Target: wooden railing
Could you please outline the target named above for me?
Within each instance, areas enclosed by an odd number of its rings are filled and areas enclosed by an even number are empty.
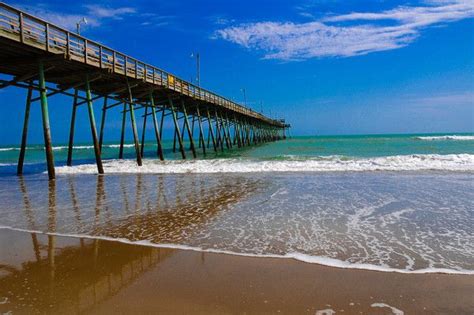
[[[185,95],[220,106],[238,113],[258,119],[273,125],[280,126],[281,122],[266,117],[261,114],[179,78],[172,74],[128,56],[105,46],[59,27],[0,2],[0,35],[55,54],[64,54],[70,59],[103,69],[109,69],[111,72],[165,87]]]

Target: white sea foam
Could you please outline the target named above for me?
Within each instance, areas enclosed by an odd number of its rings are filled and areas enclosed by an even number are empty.
[[[148,173],[152,174],[169,173],[242,173],[265,172],[327,172],[350,171],[414,171],[427,170],[450,171],[474,171],[474,155],[468,154],[451,154],[445,155],[427,154],[425,155],[404,155],[369,158],[357,158],[349,159],[338,156],[333,156],[300,160],[280,160],[274,161],[260,160],[226,159],[201,160],[185,161],[178,160],[161,162],[156,160],[144,160],[143,167],[138,167],[133,160],[112,160],[104,161],[104,168],[106,173]],[[96,166],[92,164],[86,164],[70,167],[66,166],[56,167],[57,173],[62,174],[80,173],[89,174],[96,174]]]
[[[120,146],[120,144],[112,144],[110,145],[105,145],[102,147],[115,148],[119,148]],[[124,147],[128,148],[133,147],[134,147],[134,144],[124,144]]]
[[[93,145],[76,145],[78,146],[73,146],[73,149],[78,150],[91,150],[94,148]],[[14,151],[18,151],[21,149],[18,147],[7,147],[5,148],[0,148],[0,152]],[[68,146],[53,146],[52,150],[59,151],[68,149]],[[105,145],[104,143],[103,147],[106,148],[119,148],[121,144],[115,144]],[[27,150],[43,150],[45,149],[41,146],[37,146],[39,147],[26,147]],[[134,144],[124,144],[124,147],[127,148],[134,147]]]
[[[81,150],[82,149],[92,149],[94,148],[93,145],[78,145],[80,146],[75,146],[72,148]],[[120,144],[111,144],[109,145],[104,145],[101,147],[106,148],[119,148],[120,146]],[[52,148],[54,149],[52,150],[63,150],[68,148],[68,146],[57,146]],[[125,149],[126,148],[132,147],[135,145],[133,144],[124,144]]]
[[[83,150],[86,149],[93,149],[93,146],[91,145],[83,145],[79,146],[73,146],[73,149]],[[64,150],[68,148],[68,146],[55,146],[54,145],[53,150]]]
[[[0,226],[1,229],[30,233],[49,235],[61,237],[66,237],[99,240],[110,241],[133,245],[150,246],[148,247],[175,249],[210,253],[231,255],[247,257],[266,258],[292,259],[307,263],[311,263],[331,267],[346,269],[352,269],[409,274],[431,274],[435,273],[450,274],[457,274],[474,275],[474,270],[441,268],[427,268],[414,270],[391,268],[391,267],[369,264],[357,263],[321,256],[314,256],[298,253],[288,253],[283,255],[269,254],[257,254],[243,253],[225,250],[221,250],[212,248],[204,248],[179,244],[159,243],[154,243],[147,240],[136,241],[132,241],[125,238],[117,238],[102,236],[96,236],[85,234],[78,234],[58,233],[46,232],[38,230],[33,230],[17,228],[6,226]]]
[[[329,309],[317,310],[315,314],[316,315],[332,315],[337,313],[332,309],[327,308]]]
[[[420,140],[431,140],[429,141],[438,140],[447,140],[466,141],[472,141],[474,140],[474,136],[470,136],[452,135],[446,135],[444,136],[421,136],[415,137],[415,139]]]
[[[374,303],[370,305],[372,306],[370,307],[377,308],[389,308],[392,312],[392,314],[397,315],[404,315],[404,313],[403,311],[399,309],[389,305],[385,303]]]

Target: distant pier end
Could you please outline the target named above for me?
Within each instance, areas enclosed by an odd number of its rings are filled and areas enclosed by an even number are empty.
[[[72,105],[67,164],[72,166],[72,159],[77,106],[87,106],[91,133],[98,173],[103,173],[101,154],[107,111],[118,110],[122,112],[121,134],[118,158],[123,158],[125,124],[131,124],[137,163],[142,165],[147,119],[152,124],[157,145],[157,158],[164,160],[162,139],[164,119],[168,117],[173,120],[174,132],[173,151],[179,150],[184,160],[189,152],[195,158],[199,149],[204,155],[208,150],[216,151],[247,146],[284,139],[290,126],[282,119],[275,120],[181,79],[169,73],[57,26],[0,2],[0,73],[12,76],[11,80],[0,80],[0,90],[12,86],[21,87],[27,90],[26,104],[17,173],[22,175],[27,139],[30,107],[32,103],[39,102],[41,107],[46,157],[49,179],[55,179],[54,163],[48,106],[51,97],[58,94],[72,97]],[[97,129],[93,108],[94,101],[100,101],[102,106],[101,120]],[[137,116],[139,109],[142,120],[141,137],[138,132]]]

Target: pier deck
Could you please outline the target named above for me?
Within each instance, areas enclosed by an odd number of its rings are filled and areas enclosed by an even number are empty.
[[[76,112],[76,108],[81,105],[87,105],[98,172],[103,173],[100,150],[102,146],[107,111],[116,108],[122,111],[122,128],[119,158],[123,158],[124,133],[128,113],[133,132],[137,163],[141,166],[147,117],[151,116],[158,148],[157,157],[163,160],[162,140],[164,117],[172,117],[174,124],[174,151],[178,142],[182,158],[186,158],[187,149],[184,143],[186,139],[190,144],[189,149],[195,158],[198,147],[206,154],[206,148],[216,151],[255,144],[285,138],[285,130],[290,127],[285,121],[272,119],[255,111],[179,78],[174,75],[45,21],[4,3],[0,3],[0,73],[12,76],[11,80],[0,80],[0,89],[11,86],[22,87],[28,90],[18,170],[18,174],[22,174],[31,102],[40,101],[42,110],[43,124],[49,178],[54,179],[54,162],[48,110],[48,101],[51,96],[58,94],[71,96],[73,100],[68,157],[67,165],[72,165],[72,157]],[[93,107],[93,101],[103,100],[100,131],[97,132]],[[143,109],[143,128],[140,142],[135,111]],[[197,122],[198,132],[194,132],[194,122]],[[33,97],[33,92],[37,92],[39,97]],[[204,130],[207,130],[207,143]]]

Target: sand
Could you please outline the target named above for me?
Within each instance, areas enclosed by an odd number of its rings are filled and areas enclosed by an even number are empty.
[[[170,249],[164,249],[99,240],[83,240],[76,238],[51,236],[0,229],[0,313],[27,314],[39,313],[66,314],[84,313],[93,314],[157,314],[303,314],[411,314],[474,314],[474,276],[437,274],[406,274],[333,268],[289,259],[257,258]]]

